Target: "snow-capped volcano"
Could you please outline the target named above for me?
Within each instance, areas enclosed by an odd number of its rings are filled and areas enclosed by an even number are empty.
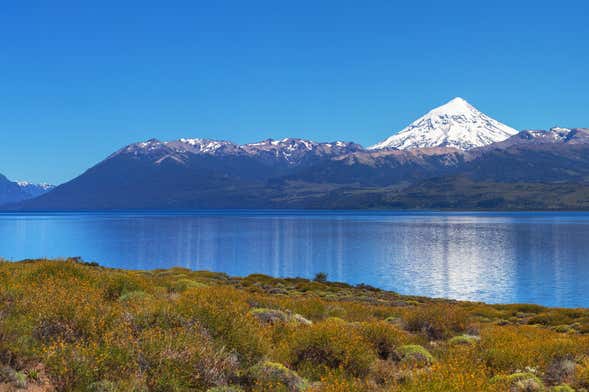
[[[454,147],[459,149],[466,150],[487,145],[496,142],[502,141],[519,132],[518,131],[489,117],[475,108],[462,98],[457,97],[445,104],[432,110],[396,134],[373,146],[368,149],[381,149],[386,148],[409,149],[429,147]]]

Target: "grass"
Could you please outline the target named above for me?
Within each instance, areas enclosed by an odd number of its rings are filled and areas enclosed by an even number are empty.
[[[320,279],[277,279],[263,275],[235,278],[219,273],[178,268],[149,271],[130,271],[110,269],[74,260],[34,260],[15,263],[0,262],[0,391],[17,388],[42,391],[464,391],[581,391],[589,389],[589,310],[547,308],[535,305],[497,305],[403,296],[364,285],[353,286]]]

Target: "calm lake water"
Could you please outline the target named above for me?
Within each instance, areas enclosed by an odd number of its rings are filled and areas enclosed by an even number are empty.
[[[78,256],[107,266],[136,269],[164,268],[174,266],[221,271],[234,275],[261,273],[277,276],[294,276],[311,277],[318,272],[326,272],[331,280],[368,284],[402,293],[500,303],[524,302],[566,307],[589,306],[589,213],[491,213],[387,212],[197,211],[199,212],[0,214],[0,257],[10,260],[29,258]]]

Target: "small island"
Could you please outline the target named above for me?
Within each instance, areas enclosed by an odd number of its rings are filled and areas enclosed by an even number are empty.
[[[330,282],[325,274],[318,273],[314,281],[300,278],[279,279],[263,275],[232,277],[222,273],[175,268],[147,271],[110,269],[76,259],[59,260],[30,260],[0,263],[0,391],[208,391],[213,392],[270,391],[582,391],[589,387],[589,310],[548,308],[536,305],[497,305],[400,295],[368,286]]]

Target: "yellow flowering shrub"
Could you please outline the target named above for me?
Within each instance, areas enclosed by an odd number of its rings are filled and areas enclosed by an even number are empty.
[[[315,380],[334,369],[340,369],[354,376],[362,377],[368,373],[371,363],[376,359],[376,355],[370,344],[362,335],[357,327],[339,319],[332,318],[305,328],[295,331],[285,343],[285,358],[287,363],[302,374]]]

